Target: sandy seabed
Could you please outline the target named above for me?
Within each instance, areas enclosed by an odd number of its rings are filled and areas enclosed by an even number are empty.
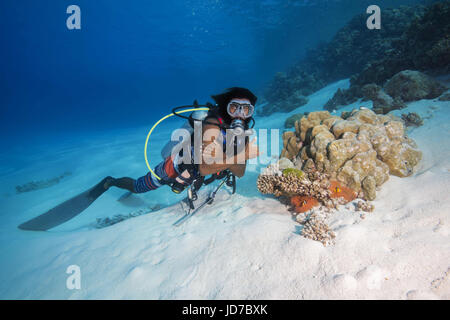
[[[256,189],[256,181],[261,165],[249,165],[245,177],[238,180],[237,194],[231,196],[226,188],[218,193],[216,201],[178,228],[171,225],[183,214],[178,201],[183,199],[166,188],[133,197],[126,204],[117,201],[124,191],[110,190],[78,217],[48,232],[26,232],[17,229],[17,225],[45,211],[94,184],[106,175],[138,177],[147,173],[142,151],[147,128],[125,132],[115,132],[87,139],[84,143],[62,145],[43,153],[37,147],[34,154],[29,154],[34,163],[24,169],[4,170],[0,176],[2,211],[0,259],[0,299],[335,299],[450,299],[450,102],[433,99],[409,103],[407,108],[393,114],[416,112],[425,118],[423,126],[409,130],[408,135],[416,141],[424,156],[413,175],[407,178],[390,177],[377,193],[374,212],[366,213],[364,218],[349,205],[341,206],[327,221],[336,234],[335,245],[327,246],[300,236],[300,225],[293,220],[287,208],[274,198],[261,196]],[[318,110],[333,94],[337,88],[348,88],[348,79],[333,84],[311,95],[308,104],[287,114],[274,114],[269,118],[256,118],[258,128],[283,128],[284,120],[294,113]],[[73,174],[54,187],[16,195],[13,187],[30,180],[60,175],[69,168]],[[163,202],[163,209],[139,216],[103,229],[92,228],[95,218],[127,213]],[[71,265],[79,265],[81,273],[81,290],[68,290],[66,268]],[[167,128],[151,143],[161,147],[171,131]],[[371,102],[359,102],[339,110],[346,111],[362,106],[371,107]],[[157,147],[150,151],[150,159],[158,159]],[[210,189],[205,188],[200,195],[204,197]],[[10,154],[7,159],[22,156]]]

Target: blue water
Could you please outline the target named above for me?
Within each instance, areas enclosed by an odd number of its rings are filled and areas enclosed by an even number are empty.
[[[176,105],[190,104],[195,98],[204,103],[212,95],[230,86],[245,86],[259,94],[275,72],[283,70],[303,55],[306,49],[313,47],[319,42],[328,40],[354,15],[363,12],[374,1],[274,0],[228,1],[214,0],[116,1],[106,0],[48,1],[20,1],[6,0],[0,2],[0,31],[2,42],[0,53],[0,107],[2,144],[8,146],[27,143],[31,145],[45,141],[69,139],[75,135],[105,130],[149,125]],[[81,30],[67,30],[66,25],[66,7],[76,3],[81,9]],[[383,8],[393,6],[392,1],[375,1]],[[394,5],[417,3],[422,1],[397,0]]]
[[[149,129],[159,119],[169,113],[174,106],[191,104],[195,98],[201,103],[212,100],[210,96],[232,86],[247,87],[260,96],[276,72],[286,70],[310,49],[332,38],[355,14],[364,13],[369,5],[376,4],[383,8],[395,6],[433,2],[429,0],[254,0],[238,1],[206,0],[123,1],[103,0],[1,0],[0,5],[0,192],[0,298],[104,298],[103,292],[118,291],[115,278],[107,279],[105,289],[72,296],[64,287],[66,263],[92,264],[94,271],[89,274],[98,283],[102,282],[100,266],[115,265],[115,270],[128,274],[134,265],[134,257],[126,255],[136,244],[149,246],[152,250],[142,252],[142,256],[159,257],[159,242],[165,251],[164,241],[148,243],[146,239],[180,238],[183,245],[188,240],[198,242],[193,233],[176,230],[171,226],[183,212],[175,206],[186,194],[175,195],[167,186],[148,193],[132,196],[127,203],[117,201],[125,191],[113,187],[75,218],[46,233],[18,231],[17,226],[93,186],[106,176],[138,178],[148,172],[144,157],[144,142]],[[96,219],[130,214],[139,209],[147,210],[149,230],[120,229],[124,234],[112,243],[93,227]],[[160,150],[169,139],[172,130],[182,125],[184,121],[173,117],[163,123],[152,135],[147,154],[152,167],[161,161]],[[258,170],[248,166],[245,176],[237,181],[237,196],[246,196],[247,206],[258,197],[263,197],[255,187]],[[302,110],[312,111],[320,109],[338,88],[349,88],[347,79],[333,84],[315,97]],[[71,173],[57,184],[29,192],[17,193],[16,187],[34,181],[47,181],[66,172]],[[289,114],[257,117],[256,129],[283,129],[285,119]],[[81,7],[81,30],[68,30],[66,26],[66,8],[73,3]],[[238,217],[233,209],[219,218],[220,210],[210,217],[214,223]],[[155,205],[175,208],[150,215],[147,208]],[[187,254],[172,242],[186,261],[194,261],[199,257]],[[164,274],[172,275],[166,264],[162,264]],[[116,229],[109,229],[111,239]],[[368,108],[371,102],[360,103]]]

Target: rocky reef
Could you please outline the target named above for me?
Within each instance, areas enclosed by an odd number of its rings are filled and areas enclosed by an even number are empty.
[[[386,113],[392,110],[401,108],[401,104],[395,104],[388,100],[386,104],[378,103],[364,92],[364,86],[369,85],[383,86],[386,93],[398,102],[399,99],[404,102],[414,101],[426,98],[431,99],[437,97],[446,90],[420,71],[432,75],[448,74],[450,70],[450,21],[448,17],[450,13],[450,1],[443,1],[431,5],[425,8],[421,6],[422,10],[418,10],[399,37],[390,43],[384,54],[377,59],[369,60],[364,68],[352,76],[350,88],[342,93],[336,92],[335,96],[346,95],[349,101],[353,102],[360,98],[365,98],[374,101],[374,109],[379,113]],[[333,110],[329,106],[326,110]]]
[[[296,121],[301,119],[304,116],[308,114],[306,113],[298,113],[300,114],[295,114],[287,118],[285,121],[284,127],[286,128],[290,128],[294,127]]]
[[[423,125],[423,119],[418,114],[414,112],[412,114],[411,112],[406,114],[401,114],[401,117],[406,127],[417,127]]]
[[[405,103],[400,99],[394,98],[387,94],[383,88],[375,84],[368,84],[362,87],[362,93],[364,98],[368,100],[372,100],[373,104],[373,112],[380,114],[386,114],[393,110],[402,109],[406,107]]]
[[[388,51],[393,49],[393,43],[398,40],[410,25],[415,17],[423,15],[425,10],[424,6],[409,7],[403,6],[398,9],[383,9],[383,27],[375,32],[367,29],[366,24],[367,14],[360,14],[351,19],[348,24],[339,30],[330,42],[322,44],[306,53],[304,57],[286,71],[277,73],[267,87],[264,93],[264,97],[268,102],[267,111],[269,111],[269,105],[281,105],[291,97],[299,95],[306,96],[337,80],[350,77],[362,71],[370,61],[376,61],[382,59]]]
[[[278,92],[279,96],[271,96],[270,94],[264,97],[268,103],[258,110],[258,114],[266,116],[270,115],[276,112],[289,112],[301,106],[305,105],[309,100],[305,97],[320,88],[320,86],[309,85],[304,80],[293,83],[289,76],[285,73],[280,72],[275,75],[275,79],[271,85],[275,87],[274,92]],[[292,90],[291,86],[304,88],[301,90]]]
[[[433,99],[439,96],[448,89],[437,81],[422,73],[417,71],[405,70],[396,74],[386,82],[384,86],[385,92],[395,99],[398,99],[404,102],[416,101],[423,99]]]
[[[450,21],[448,17],[450,13],[450,1],[443,1],[434,3],[412,15],[412,19],[398,38],[390,44],[390,50],[387,50],[381,58],[369,62],[361,72],[352,79],[352,85],[357,85],[361,86],[365,84],[372,83],[380,85],[400,71],[409,69],[412,70],[427,71],[431,74],[448,74],[450,71]]]
[[[383,89],[374,84],[365,85],[363,88],[363,96],[373,101],[373,110],[377,113],[385,114],[396,109],[401,109],[405,107],[407,102],[415,101],[423,99],[433,99],[438,97],[447,90],[447,88],[434,79],[418,71],[405,70],[396,74],[386,82]],[[379,96],[384,94],[385,100],[381,100],[377,97],[373,98],[368,92],[367,88],[371,87],[379,87]]]
[[[329,111],[334,110],[339,108],[339,106],[347,105],[357,101],[358,100],[358,96],[360,96],[360,88],[352,87],[346,90],[338,89],[330,100],[324,105],[324,109]],[[357,90],[357,92],[354,91]]]
[[[446,93],[444,93],[444,94],[440,96],[438,100],[441,101],[450,101],[450,92]]]
[[[275,164],[270,165],[258,176],[257,187],[261,193],[274,195],[290,205],[295,214],[301,214],[321,205],[328,209],[331,209],[359,198],[366,201],[375,200],[377,191],[383,183],[388,180],[390,174],[401,177],[410,176],[422,157],[421,151],[417,149],[416,143],[406,135],[403,120],[391,115],[377,115],[371,110],[362,108],[351,112],[343,117],[332,115],[327,111],[312,112],[295,122],[295,131],[288,131],[283,134],[283,148],[280,160]],[[370,204],[361,203],[358,208],[365,211],[373,210]],[[301,221],[316,221],[302,215]]]
[[[269,115],[276,111],[290,111],[303,104],[294,102],[297,96],[304,97],[339,79],[351,78],[351,87],[347,90],[338,90],[334,96],[325,106],[325,110],[334,110],[354,102],[361,98],[373,100],[377,113],[385,114],[391,110],[402,108],[409,97],[403,96],[401,100],[389,93],[387,88],[380,90],[386,82],[397,74],[406,70],[416,70],[432,75],[448,74],[450,70],[450,18],[450,1],[443,1],[424,6],[404,6],[394,9],[383,9],[382,13],[383,17],[382,28],[375,32],[366,28],[367,14],[361,14],[356,16],[336,34],[330,42],[319,46],[307,53],[305,57],[286,71],[277,73],[267,87],[263,95],[267,103],[260,114]],[[365,85],[372,85],[372,88],[366,88],[366,94],[362,93]]]
[[[421,72],[412,70],[403,70],[396,74],[391,78],[387,80],[383,87],[374,83],[366,84],[362,87],[356,86],[352,86],[347,90],[338,89],[333,98],[328,101],[324,108],[327,110],[336,110],[339,106],[349,104],[354,102],[361,98],[364,100],[371,100],[373,103],[373,112],[380,114],[386,114],[393,110],[406,108],[406,102],[416,101],[423,99],[433,99],[438,97],[448,89],[436,80]]]

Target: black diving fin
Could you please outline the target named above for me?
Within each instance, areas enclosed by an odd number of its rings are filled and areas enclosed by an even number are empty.
[[[111,177],[107,177],[95,186],[84,192],[64,202],[44,213],[18,226],[18,229],[34,231],[45,231],[62,224],[76,216],[82,212],[87,208],[99,197],[107,190],[104,186],[105,182]]]

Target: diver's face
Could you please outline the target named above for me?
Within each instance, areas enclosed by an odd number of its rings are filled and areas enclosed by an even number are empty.
[[[253,112],[250,100],[245,98],[233,98],[229,103],[227,109],[228,107],[228,112],[232,119],[240,119],[245,120],[248,116],[250,112]]]

